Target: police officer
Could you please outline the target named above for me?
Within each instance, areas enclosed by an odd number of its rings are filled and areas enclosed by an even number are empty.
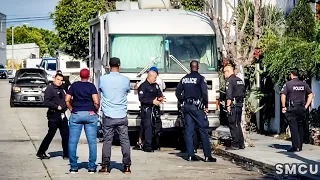
[[[38,150],[37,155],[40,159],[49,159],[50,157],[45,154],[48,148],[56,133],[57,129],[59,129],[62,140],[63,155],[63,159],[68,159],[68,146],[69,132],[68,121],[65,116],[65,112],[67,108],[65,102],[65,93],[62,87],[63,75],[61,74],[56,74],[53,80],[53,84],[47,87],[44,93],[44,103],[48,108],[47,114],[48,122],[48,132],[46,136],[42,142]]]
[[[160,110],[160,106],[159,106],[163,101],[163,95],[161,90],[159,86],[156,82],[157,74],[155,71],[149,71],[148,74],[146,81],[141,84],[138,89],[138,92],[139,100],[141,104],[141,124],[144,130],[145,140],[144,138],[143,150],[146,152],[153,152],[153,142],[152,140],[155,135],[157,143],[158,147],[159,145],[159,135],[161,127]]]
[[[285,83],[281,91],[281,97],[282,111],[285,115],[285,118],[290,128],[292,139],[292,147],[286,151],[290,152],[301,151],[304,140],[304,123],[307,109],[311,103],[313,97],[312,92],[308,84],[298,79],[299,74],[297,69],[293,69],[290,74],[290,78],[291,80]],[[306,96],[307,94],[307,101],[305,104]]]
[[[176,92],[176,96],[178,100],[183,102],[183,109],[185,124],[185,136],[188,159],[190,161],[198,161],[201,159],[197,156],[195,156],[193,144],[193,137],[195,128],[195,124],[198,126],[200,133],[205,159],[203,159],[207,162],[216,162],[216,159],[211,156],[211,150],[208,133],[205,127],[205,117],[208,110],[208,97],[207,86],[205,78],[198,73],[199,66],[198,61],[195,60],[190,63],[191,73],[183,77],[177,87]]]
[[[226,108],[228,115],[228,123],[230,131],[232,137],[231,146],[226,148],[228,150],[233,150],[244,149],[245,147],[243,134],[241,126],[241,118],[242,112],[243,102],[245,95],[245,89],[244,82],[234,74],[234,69],[231,65],[227,65],[224,69],[224,74],[226,81]]]

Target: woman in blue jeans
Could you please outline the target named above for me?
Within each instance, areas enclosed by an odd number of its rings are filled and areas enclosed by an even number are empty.
[[[93,83],[88,82],[89,76],[90,78],[90,73],[88,69],[82,69],[80,72],[81,81],[75,82],[71,85],[69,89],[65,98],[66,104],[71,113],[69,121],[69,133],[70,131],[69,140],[69,153],[70,169],[70,173],[78,173],[78,168],[76,152],[77,152],[77,146],[83,126],[89,147],[89,154],[88,173],[96,173],[97,145],[97,127],[98,117],[96,113],[99,108],[99,100],[98,93],[96,88]]]

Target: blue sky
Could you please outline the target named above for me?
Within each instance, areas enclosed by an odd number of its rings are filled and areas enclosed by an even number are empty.
[[[54,26],[52,20],[47,20],[46,17],[48,17],[50,12],[53,12],[59,0],[0,0],[1,2],[0,8],[0,12],[6,15],[7,15],[7,27],[14,26],[19,26],[25,24],[23,23],[28,23],[27,26],[31,26],[50,30],[54,30]],[[34,19],[36,18],[31,18],[28,20],[24,20],[20,18],[24,18],[28,17],[37,17],[40,19],[46,19],[44,20],[36,20]],[[18,21],[19,22],[14,22],[14,21]]]

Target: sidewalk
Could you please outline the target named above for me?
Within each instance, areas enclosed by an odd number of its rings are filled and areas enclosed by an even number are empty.
[[[291,141],[280,140],[272,137],[251,133],[250,137],[255,147],[247,147],[243,150],[238,150],[234,151],[230,150],[226,151],[224,146],[220,146],[216,149],[216,153],[232,160],[238,161],[242,161],[242,163],[248,163],[254,166],[258,167],[258,169],[271,173],[275,173],[275,165],[278,163],[300,163],[313,164],[318,163],[320,166],[320,147],[308,144],[304,144],[303,151],[299,152],[292,153],[285,151],[291,147]],[[229,129],[226,127],[219,127],[216,131],[219,137],[225,136],[229,134]],[[307,175],[302,178],[320,179],[320,174],[316,175]]]

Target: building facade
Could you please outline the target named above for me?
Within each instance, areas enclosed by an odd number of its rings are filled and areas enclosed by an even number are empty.
[[[6,63],[6,43],[7,45],[6,40],[6,15],[5,15],[1,13],[0,14],[0,64],[5,65]]]
[[[40,54],[40,49],[38,45],[34,43],[28,43],[24,44],[14,44],[13,49],[14,52],[12,53],[12,49],[12,45],[7,45],[6,49],[6,53],[7,59],[11,59],[13,59],[16,61],[21,61],[29,58],[34,59],[39,58]],[[12,58],[12,54],[15,56]]]

